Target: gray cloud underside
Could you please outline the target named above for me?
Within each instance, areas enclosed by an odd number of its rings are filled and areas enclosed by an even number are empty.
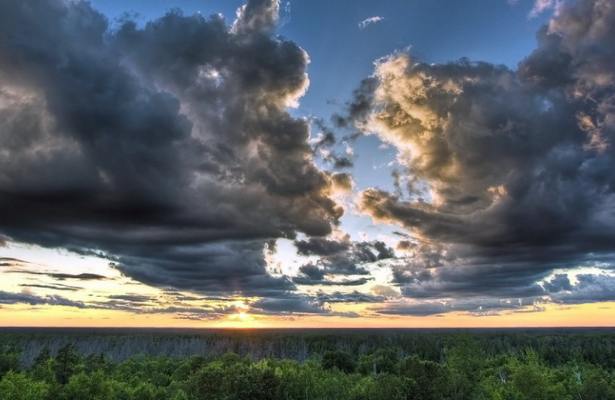
[[[28,304],[34,306],[41,305],[64,306],[81,308],[85,308],[84,302],[74,301],[58,295],[44,296],[39,296],[27,293],[16,293],[0,291],[0,304]]]
[[[325,276],[369,275],[371,273],[366,268],[367,264],[391,259],[395,257],[394,251],[381,241],[351,241],[347,236],[339,240],[315,237],[305,240],[298,240],[294,242],[298,253],[305,256],[319,256],[318,262],[302,265],[299,270],[300,275],[293,279],[294,283],[305,285],[324,285],[355,286],[364,284],[372,279],[367,277],[351,279],[329,279]]]
[[[451,312],[460,312],[478,315],[494,315],[505,311],[526,312],[538,312],[544,310],[544,305],[547,301],[563,305],[580,304],[600,302],[615,302],[615,276],[603,274],[582,274],[576,276],[577,282],[572,284],[567,275],[560,274],[555,276],[552,280],[545,283],[544,288],[535,297],[499,297],[495,295],[460,297],[434,300],[430,299],[410,303],[397,301],[373,307],[371,310],[382,314],[424,316],[445,314]]]

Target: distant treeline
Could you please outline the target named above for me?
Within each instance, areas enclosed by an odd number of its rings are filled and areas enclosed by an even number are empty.
[[[13,332],[0,334],[0,400],[291,400],[378,400],[615,400],[615,334],[604,331],[565,332],[557,331],[456,333],[439,331],[421,332],[397,331],[311,331],[307,332],[241,331],[194,333],[128,332]],[[40,350],[27,366],[22,362],[24,353],[31,354],[33,342]],[[111,361],[107,349],[116,357],[132,356],[121,361]],[[217,354],[232,348],[243,353]],[[134,355],[140,350],[150,350],[150,355]],[[194,347],[205,351],[188,355]],[[132,351],[125,350],[128,345],[137,345]],[[164,356],[156,355],[162,351],[171,353]],[[154,351],[156,344],[162,346],[162,350]]]
[[[137,355],[173,357],[180,358],[194,356],[215,357],[233,353],[256,360],[267,358],[288,359],[299,361],[321,357],[325,352],[340,350],[358,356],[371,353],[382,348],[393,349],[399,358],[414,354],[422,359],[437,362],[445,361],[447,349],[457,346],[461,337],[471,337],[485,355],[520,354],[530,349],[549,365],[559,365],[576,360],[582,360],[609,369],[615,369],[615,329],[547,329],[503,330],[437,330],[379,329],[233,330],[68,329],[4,329],[0,330],[0,345],[20,350],[20,365],[29,367],[43,350],[47,350],[53,355],[69,343],[82,356],[103,354],[108,361],[120,362]]]

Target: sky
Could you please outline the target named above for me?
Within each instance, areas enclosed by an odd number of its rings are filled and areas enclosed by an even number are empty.
[[[0,326],[277,327],[450,327],[615,326],[615,151],[615,3],[608,0],[339,1],[303,0],[132,0],[42,0],[36,5],[14,0],[0,2],[0,306]]]

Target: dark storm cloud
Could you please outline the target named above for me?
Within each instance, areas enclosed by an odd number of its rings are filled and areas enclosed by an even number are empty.
[[[313,255],[320,256],[333,256],[345,253],[347,259],[353,259],[359,262],[373,262],[394,257],[393,250],[387,246],[384,242],[378,241],[371,241],[353,242],[347,237],[337,240],[318,237],[313,237],[306,240],[298,240],[294,242],[299,254],[307,256]]]
[[[271,277],[266,271],[262,248],[269,239],[283,237],[294,238],[297,232],[318,236],[330,233],[343,211],[329,196],[334,186],[330,175],[319,170],[312,161],[308,121],[291,117],[286,107],[294,105],[307,87],[307,54],[293,42],[273,37],[279,6],[276,0],[251,0],[239,10],[237,20],[229,27],[221,17],[184,16],[176,10],[141,27],[127,20],[111,31],[107,19],[84,1],[39,0],[33,3],[11,0],[0,2],[0,138],[3,148],[0,159],[0,232],[13,240],[109,257],[122,273],[152,285],[204,291],[261,294],[292,290],[290,281]]]
[[[348,249],[351,245],[351,241],[340,241],[314,237],[307,240],[303,240],[295,241],[295,245],[299,254],[309,256],[309,255],[328,256],[339,253]]]
[[[373,241],[353,242],[347,235],[340,239],[330,239],[319,237],[313,237],[306,240],[298,240],[294,242],[299,254],[306,256],[319,256],[318,262],[303,265],[299,270],[300,274],[292,279],[294,283],[304,285],[351,286],[359,286],[368,282],[374,278],[363,277],[352,279],[330,279],[335,276],[362,275],[370,275],[365,264],[391,259],[395,257],[394,251],[381,241]]]
[[[325,275],[325,271],[317,266],[318,265],[310,264],[305,264],[299,268],[299,272],[305,276],[307,278],[311,280],[321,280],[323,279]]]
[[[133,250],[133,255],[124,257],[121,264],[115,267],[121,272],[143,283],[165,287],[173,287],[200,292],[223,295],[233,293],[254,296],[280,295],[284,292],[294,290],[294,285],[285,277],[272,277],[266,271],[266,265],[263,255],[263,243],[259,241],[225,241],[220,243],[202,244],[173,248],[165,247],[153,249]]]
[[[320,267],[314,264],[304,264],[299,269],[300,274],[292,279],[294,283],[302,285],[313,285],[336,286],[360,286],[372,280],[372,278],[363,277],[355,279],[326,279],[326,274],[331,273],[331,269],[326,267]]]
[[[410,196],[373,189],[362,191],[359,208],[377,221],[397,224],[406,228],[416,239],[416,244],[404,243],[401,250],[409,253],[406,262],[393,265],[394,281],[401,285],[406,296],[417,298],[462,298],[466,296],[484,297],[488,304],[498,304],[500,298],[531,298],[545,293],[539,282],[549,276],[554,269],[593,266],[612,268],[614,259],[615,227],[615,142],[615,3],[607,0],[581,0],[564,4],[553,19],[538,34],[538,48],[513,70],[493,64],[463,60],[446,64],[429,64],[418,62],[405,53],[397,53],[379,62],[373,77],[366,79],[356,93],[347,115],[337,119],[342,127],[350,121],[366,133],[374,133],[397,148],[402,169],[398,173],[410,183]],[[410,313],[429,314],[449,308],[473,310],[474,304],[453,307],[436,302],[423,305],[400,306]],[[580,283],[588,287],[608,278],[592,274],[594,281]]]

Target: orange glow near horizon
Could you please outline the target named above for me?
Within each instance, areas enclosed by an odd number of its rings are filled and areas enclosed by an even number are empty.
[[[120,311],[80,309],[60,306],[33,307],[22,305],[3,306],[0,316],[0,326],[7,327],[104,327],[167,328],[222,328],[237,329],[282,328],[503,328],[526,327],[615,327],[615,302],[605,302],[570,306],[548,305],[545,311],[535,312],[510,312],[489,316],[477,316],[461,313],[453,313],[437,316],[420,317],[406,316],[384,317],[362,317],[354,318],[314,316],[304,315],[277,317],[257,315],[242,311],[217,320],[204,320],[196,321],[180,319],[171,314],[136,314]]]

